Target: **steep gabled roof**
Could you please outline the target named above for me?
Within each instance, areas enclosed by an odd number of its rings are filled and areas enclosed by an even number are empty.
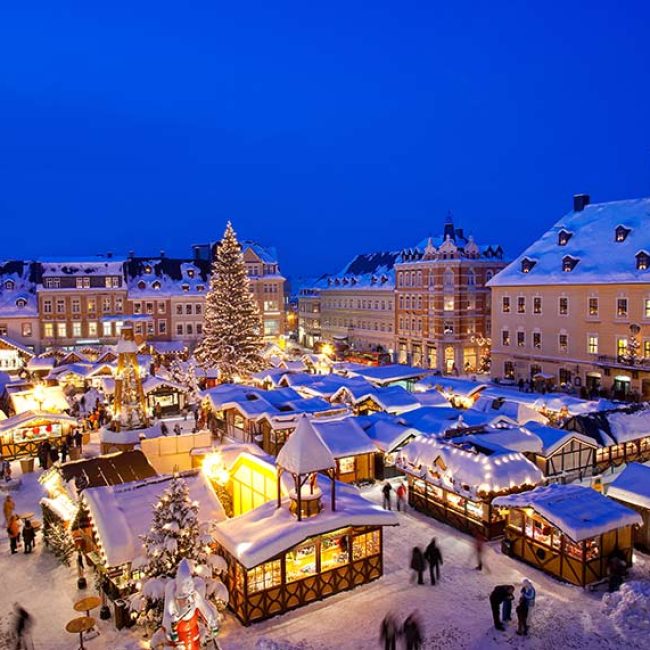
[[[306,474],[336,467],[335,459],[320,435],[308,417],[304,415],[300,418],[296,428],[280,451],[277,457],[277,465],[294,474]]]

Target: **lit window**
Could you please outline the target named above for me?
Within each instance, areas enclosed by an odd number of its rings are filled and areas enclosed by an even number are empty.
[[[643,342],[643,355],[644,359],[650,359],[650,339],[645,339]]]
[[[110,322],[103,322],[102,324],[102,328],[103,336],[108,337],[112,336],[112,323]]]
[[[519,296],[517,300],[517,312],[521,314],[525,313],[526,309],[526,300],[524,296]]]
[[[558,308],[560,316],[561,315],[567,315],[568,313],[568,298],[566,297],[560,297],[559,300],[559,304]]]
[[[598,336],[590,334],[588,337],[588,344],[587,346],[589,354],[598,354],[599,342]]]
[[[15,282],[12,280],[6,280],[4,284],[5,289],[9,291],[10,291],[14,290],[15,286]]]
[[[161,283],[157,280],[152,283],[152,288],[157,291],[158,289],[159,291],[161,287]]]
[[[96,337],[98,333],[98,331],[97,322],[93,321],[89,321],[87,325],[88,327],[88,336],[92,337]]]
[[[542,312],[542,298],[540,297],[534,297],[533,300],[533,313],[537,315],[541,314]]]
[[[574,269],[577,264],[579,260],[570,256],[565,256],[562,261],[562,268],[563,272],[570,272]]]
[[[82,337],[82,333],[81,322],[73,322],[72,325],[72,336],[76,338]]]
[[[521,271],[524,273],[528,273],[532,270],[536,263],[536,261],[528,258],[525,258],[521,263]]]
[[[598,316],[599,312],[599,301],[597,297],[590,297],[588,303],[588,314],[593,317]]]
[[[624,242],[631,231],[632,230],[624,226],[620,225],[615,229],[615,241],[618,243]]]
[[[647,270],[650,265],[650,256],[645,252],[641,252],[636,255],[636,266],[637,270]]]
[[[525,345],[525,332],[521,331],[517,331],[517,346],[520,347],[524,347]]]
[[[509,346],[510,344],[510,335],[509,330],[502,330],[502,345],[505,346]]]
[[[646,318],[650,318],[650,299],[646,298],[644,301],[644,317]]]
[[[618,318],[626,318],[628,315],[628,302],[627,298],[617,298],[616,309],[616,314]]]
[[[505,295],[502,299],[502,312],[505,313],[510,313],[510,297],[506,296]]]
[[[559,348],[560,352],[567,352],[568,350],[568,335],[563,333],[560,333],[558,339]]]
[[[44,330],[43,328],[45,338],[52,338],[54,335],[54,327],[53,323],[45,323],[44,326]]]
[[[626,356],[628,347],[628,339],[625,337],[617,337],[617,354],[619,361],[623,359]]]
[[[23,337],[24,337],[28,338],[32,336],[32,324],[30,323],[22,323],[21,332]]]
[[[453,311],[454,309],[454,296],[446,295],[444,297],[443,305],[444,311]]]
[[[313,541],[309,540],[307,542],[295,547],[287,553],[285,557],[286,577],[286,582],[288,583],[308,577],[316,573],[316,546]]]
[[[558,245],[562,246],[566,246],[572,235],[573,234],[568,231],[563,229],[558,234]]]
[[[533,332],[533,347],[536,349],[541,349],[542,346],[541,341],[541,332]]]
[[[67,324],[64,322],[61,322],[57,323],[57,337],[60,338],[66,338],[67,336]]]
[[[16,305],[19,309],[23,308],[27,305],[27,301],[23,298],[18,298],[20,299],[16,300]]]

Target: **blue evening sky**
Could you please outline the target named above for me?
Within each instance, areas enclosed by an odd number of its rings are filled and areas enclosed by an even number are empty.
[[[219,237],[229,217],[239,234],[277,247],[284,271],[297,276],[336,270],[356,252],[401,248],[439,231],[448,209],[477,240],[502,243],[512,257],[571,207],[571,194],[585,191],[598,201],[650,195],[650,3],[638,1],[426,1],[328,2],[112,1],[29,0],[2,4],[0,31],[0,258],[114,252],[189,254],[190,244]]]

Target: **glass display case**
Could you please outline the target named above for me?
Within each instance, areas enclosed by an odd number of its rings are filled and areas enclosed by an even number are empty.
[[[347,564],[349,561],[349,529],[343,529],[321,536],[320,560],[321,564],[321,572]]]
[[[287,583],[302,579],[316,574],[316,546],[314,541],[309,540],[287,552],[285,557],[286,567],[286,581]]]

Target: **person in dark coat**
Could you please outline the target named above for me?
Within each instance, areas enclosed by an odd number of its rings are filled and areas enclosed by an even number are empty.
[[[618,591],[623,583],[627,570],[626,562],[616,549],[609,557],[607,565],[609,575],[608,580],[608,592],[611,593]]]
[[[396,650],[396,644],[398,628],[397,622],[392,614],[388,613],[383,620],[380,629],[380,639],[384,645],[384,650]]]
[[[29,632],[32,624],[32,619],[30,614],[23,608],[16,603],[14,605],[15,619],[13,625],[13,634],[15,642],[14,648],[17,650],[33,648],[33,642],[31,641]]]
[[[49,454],[50,460],[52,465],[59,461],[59,453],[57,448],[55,444],[50,446]]]
[[[422,550],[418,547],[414,547],[412,551],[412,556],[410,566],[411,569],[417,573],[418,579],[418,584],[424,584],[423,579],[423,575],[425,568],[426,562]]]
[[[415,613],[413,613],[408,616],[403,625],[402,630],[406,643],[406,650],[419,650],[422,646],[422,637],[420,625]]]
[[[64,439],[60,449],[61,455],[61,461],[62,463],[66,463],[69,449],[67,441]]]
[[[387,480],[382,487],[383,499],[383,508],[388,510],[392,510],[391,498],[392,486]]]
[[[515,589],[513,585],[499,585],[494,588],[489,597],[495,628],[498,630],[504,630],[505,628],[501,622],[500,609],[504,602],[513,600]]]
[[[73,434],[74,445],[80,449],[80,452],[82,452],[82,448],[83,438],[81,431],[78,429],[76,429],[74,435]]]
[[[22,533],[23,537],[24,547],[24,553],[26,554],[32,552],[36,532],[30,520],[26,519]]]
[[[168,428],[167,424],[163,421],[161,423],[161,434],[164,436],[168,436],[169,431]]]
[[[20,538],[20,522],[19,517],[15,514],[13,514],[10,519],[7,530],[8,535],[10,543],[10,548],[11,554],[15,554],[17,552],[17,548]]]
[[[431,584],[435,586],[436,580],[440,580],[440,567],[443,563],[442,555],[435,538],[434,537],[426,548],[424,553],[424,557],[428,564]]]
[[[522,593],[517,606],[516,609],[518,624],[517,635],[528,635],[528,624],[529,602],[525,595]]]

